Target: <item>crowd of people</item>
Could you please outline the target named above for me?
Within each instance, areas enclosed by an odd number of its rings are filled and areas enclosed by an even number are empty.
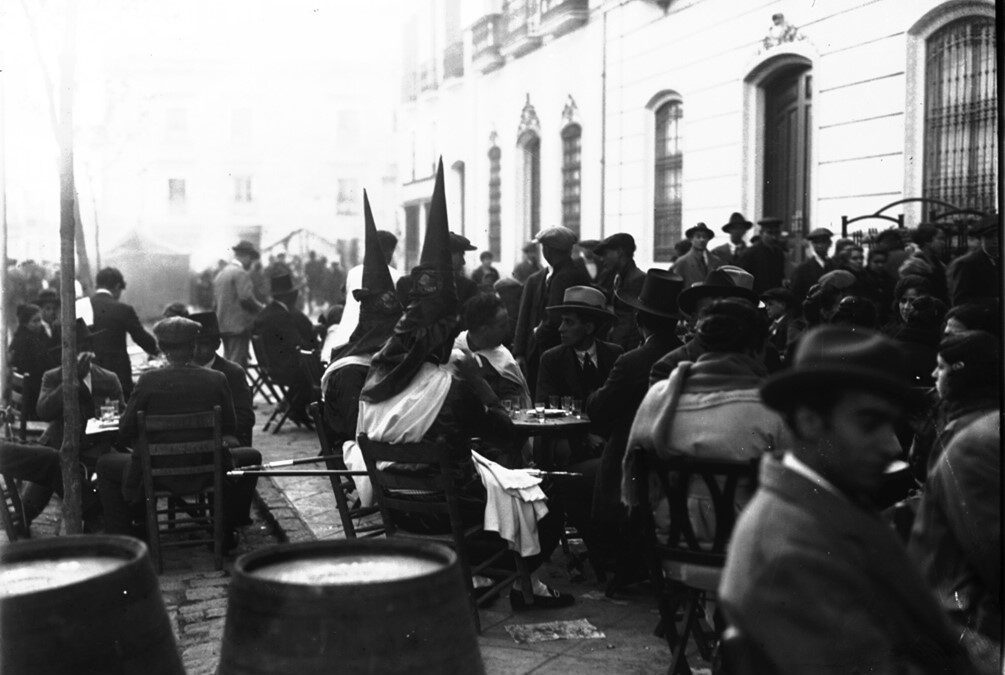
[[[633,236],[620,232],[590,243],[560,225],[540,231],[510,275],[502,275],[488,251],[469,275],[464,257],[476,247],[448,227],[440,166],[419,263],[405,274],[392,267],[396,236],[376,228],[364,193],[365,251],[363,263],[344,274],[344,301],[314,324],[308,315],[327,263],[312,256],[300,275],[276,261],[269,265],[267,297],[255,290],[260,251],[244,240],[212,278],[213,311],[190,314],[181,306],[147,332],[119,297],[126,283],[114,269],[98,273],[93,326],[78,325],[81,410],[89,417],[98,399],[110,398],[124,408],[118,437],[81,438],[82,462],[97,473],[98,496],[88,513],[102,510],[105,531],[142,534],[141,491],[133,454],[137,412],[192,412],[219,404],[230,465],[256,464],[250,391],[244,373],[253,341],[258,362],[286,390],[290,419],[310,425],[307,406],[320,396],[327,434],[349,468],[364,467],[358,437],[389,443],[437,442],[449,447],[464,518],[481,523],[485,510],[498,507],[472,456],[514,469],[531,465],[573,474],[540,482],[548,504],[520,522],[526,530],[510,542],[531,572],[531,588],[514,588],[509,599],[516,610],[564,607],[575,599],[544,584],[534,571],[551,556],[567,523],[580,531],[596,570],[613,574],[612,591],[647,577],[648,547],[673,533],[667,489],[685,490],[694,536],[707,540],[717,528],[709,489],[658,481],[654,461],[675,457],[760,463],[759,479],[740,483],[734,495],[738,517],[714,612],[772,672],[990,672],[1000,667],[1002,636],[1000,507],[1001,335],[1000,217],[992,214],[971,225],[972,250],[948,261],[944,231],[934,225],[883,232],[866,249],[821,227],[808,232],[805,260],[794,266],[785,251],[781,219],[764,217],[755,224],[736,212],[720,227],[730,240],[710,250],[715,232],[703,222],[689,228],[669,269],[638,269]],[[62,429],[59,371],[51,357],[57,327],[49,295],[19,309],[11,362],[39,384],[30,414],[51,422],[48,449]],[[53,450],[5,442],[0,470],[31,480],[25,502],[29,520],[61,486]],[[533,445],[516,429],[512,412],[566,399],[585,413],[590,428]],[[133,380],[124,354],[127,334],[148,353],[164,355],[167,364]],[[228,484],[228,523],[245,523],[253,478]],[[448,532],[446,521],[416,515],[397,526],[421,532]],[[384,472],[421,472],[421,465],[390,465]]]

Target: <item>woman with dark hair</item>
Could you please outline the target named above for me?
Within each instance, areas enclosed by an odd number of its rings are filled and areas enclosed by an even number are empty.
[[[916,386],[927,387],[933,384],[931,372],[936,362],[936,351],[942,335],[942,326],[947,309],[945,304],[932,296],[921,296],[910,301],[905,324],[892,336],[905,351],[910,374]]]
[[[888,274],[886,268],[889,257],[889,251],[883,246],[873,246],[869,251],[865,268],[858,277],[860,295],[872,301],[877,311],[877,325],[882,326],[886,325],[890,318],[890,307],[893,299],[895,279]]]
[[[895,337],[896,333],[905,325],[911,302],[918,297],[931,295],[931,286],[925,278],[917,275],[908,275],[899,279],[894,287],[890,321],[883,327],[882,332],[891,337]]]
[[[9,365],[24,375],[24,387],[22,393],[22,412],[28,420],[37,420],[36,405],[40,393],[42,376],[46,370],[59,366],[58,354],[49,350],[47,338],[42,325],[41,308],[33,304],[18,305],[16,312],[18,326],[13,335],[9,348]]]
[[[853,274],[858,278],[864,272],[865,264],[864,251],[862,247],[856,244],[852,244],[844,247],[839,254],[839,259],[838,268],[847,270]]]
[[[906,259],[899,269],[899,276],[903,278],[909,275],[916,275],[924,278],[929,282],[931,289],[929,293],[945,303],[948,303],[948,282],[946,272],[946,267],[941,258],[946,248],[946,241],[945,232],[940,228],[932,224],[922,223],[916,230],[912,236],[912,240],[918,249],[913,255]]]

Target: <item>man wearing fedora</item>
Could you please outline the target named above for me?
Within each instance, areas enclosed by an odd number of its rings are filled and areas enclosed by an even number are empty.
[[[528,278],[522,292],[515,332],[512,352],[527,374],[527,380],[532,386],[536,386],[539,360],[544,352],[560,343],[559,332],[560,317],[546,311],[546,307],[560,304],[567,289],[573,286],[586,286],[592,283],[585,267],[573,261],[572,250],[578,238],[574,232],[560,225],[543,230],[535,240],[540,244],[548,267],[537,271]]]
[[[269,375],[276,383],[288,387],[288,399],[290,407],[290,419],[296,423],[311,423],[305,407],[310,403],[311,383],[300,365],[300,349],[312,350],[316,347],[313,327],[309,318],[296,307],[301,285],[295,285],[292,276],[286,272],[270,278],[272,301],[256,316],[252,325],[252,332],[261,338],[269,368]]]
[[[810,242],[808,258],[794,268],[791,280],[791,288],[794,299],[799,307],[809,291],[817,282],[822,275],[836,268],[834,260],[827,255],[832,243],[833,234],[828,228],[816,228],[809,233],[806,238]]]
[[[120,382],[124,396],[128,399],[133,387],[131,362],[127,351],[126,334],[149,355],[157,355],[157,344],[155,339],[142,325],[133,307],[119,300],[126,287],[126,283],[119,269],[109,267],[100,270],[96,276],[96,289],[91,299],[94,332],[93,349],[95,362],[116,374]]]
[[[645,275],[636,265],[634,259],[636,244],[632,235],[625,233],[615,233],[599,243],[593,250],[594,254],[602,259],[605,268],[613,277],[610,291],[603,289],[617,317],[606,338],[608,341],[619,345],[626,350],[634,349],[639,343],[639,335],[634,319],[634,309],[619,300],[621,294],[636,296],[640,293]]]
[[[236,423],[235,432],[236,445],[247,447],[252,446],[252,435],[256,417],[253,408],[253,395],[248,383],[245,370],[238,365],[217,354],[221,341],[217,316],[214,312],[209,311],[191,314],[188,318],[201,325],[196,341],[194,364],[222,373],[227,379],[234,406]]]
[[[747,231],[752,228],[753,224],[746,220],[742,214],[735,212],[730,215],[728,222],[720,229],[731,237],[729,241],[712,249],[712,253],[725,264],[737,265],[740,257],[747,247],[744,237]]]
[[[256,314],[265,307],[256,297],[254,284],[250,271],[254,263],[260,259],[260,253],[250,241],[242,240],[232,248],[234,255],[234,260],[218,272],[213,282],[214,297],[225,358],[245,368],[248,362],[251,327]]]
[[[738,518],[718,593],[728,624],[741,636],[757,672],[795,673],[902,672],[970,672],[961,644],[967,635],[953,629],[892,529],[879,516],[872,503],[890,463],[902,453],[894,430],[911,405],[917,405],[901,351],[889,339],[868,330],[826,325],[812,330],[801,340],[791,368],[769,378],[760,389],[765,405],[781,414],[793,438],[790,446],[762,459],[758,491]]]
[[[748,248],[740,257],[738,265],[749,272],[754,278],[754,291],[759,294],[771,288],[782,287],[785,280],[785,265],[786,261],[785,252],[782,244],[781,231],[783,221],[779,218],[767,216],[758,221],[760,229],[758,241]]]
[[[34,302],[41,310],[42,318],[42,327],[46,334],[46,338],[49,348],[57,348],[61,346],[61,330],[59,313],[61,305],[61,301],[58,292],[53,289],[42,289]]]
[[[754,281],[751,274],[737,266],[725,265],[709,273],[705,280],[681,291],[677,301],[680,312],[687,320],[689,337],[686,342],[663,356],[654,364],[650,373],[650,386],[669,377],[678,364],[684,361],[696,361],[707,349],[696,334],[696,327],[705,310],[714,300],[724,298],[739,298],[748,302],[756,308],[759,298],[752,290]]]
[[[997,304],[1001,296],[1002,283],[999,256],[1001,217],[993,212],[970,226],[968,235],[979,237],[981,247],[956,259],[948,266],[947,275],[952,306],[975,302],[992,301]]]
[[[461,305],[479,292],[479,285],[465,274],[465,252],[477,250],[466,237],[450,231],[449,236],[449,245],[454,275],[455,288]],[[396,282],[396,288],[401,305],[406,307],[410,300],[410,293],[412,286],[411,276],[403,276]]]
[[[686,289],[704,280],[711,272],[726,263],[708,251],[708,243],[714,237],[714,233],[702,221],[685,231],[685,236],[691,244],[690,250],[676,260],[670,270],[684,279]]]

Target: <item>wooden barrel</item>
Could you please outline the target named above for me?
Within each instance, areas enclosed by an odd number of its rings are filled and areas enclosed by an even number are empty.
[[[246,554],[235,561],[224,630],[219,671],[220,675],[283,673],[302,675],[317,673],[484,673],[470,606],[455,552],[438,544],[389,540],[358,539],[281,545]]]
[[[9,675],[24,673],[116,673],[185,674],[146,545],[137,539],[121,536],[67,536],[47,539],[21,541],[0,547],[0,674]]]

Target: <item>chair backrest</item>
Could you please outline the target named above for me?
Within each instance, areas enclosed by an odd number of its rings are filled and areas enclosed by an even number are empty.
[[[375,501],[379,504],[386,529],[390,535],[395,531],[394,513],[437,515],[449,517],[451,528],[458,536],[462,529],[456,486],[452,477],[454,462],[450,456],[447,444],[440,441],[428,442],[391,444],[370,440],[366,434],[360,434],[357,439],[374,491]],[[379,463],[410,465],[408,469],[397,470],[393,467],[378,468]],[[415,493],[421,493],[421,499],[415,498]]]
[[[305,374],[311,386],[312,393],[311,400],[317,402],[321,400],[321,382],[322,372],[319,354],[319,350],[308,350],[300,349],[298,357],[299,363],[302,370]]]
[[[648,454],[643,459],[647,476],[656,475],[669,505],[670,525],[666,544],[656,545],[661,557],[679,562],[715,566],[724,566],[727,545],[736,521],[736,493],[741,479],[748,478],[751,489],[756,486],[759,458],[748,461],[711,460],[682,456],[660,458]],[[715,520],[711,543],[698,539],[689,509],[689,499],[694,481],[704,484],[711,499]],[[650,504],[648,491],[650,479],[641,480],[640,503],[648,510]]]
[[[27,414],[25,408],[26,403],[24,399],[25,375],[19,371],[12,369],[10,378],[9,397],[10,408],[12,413],[15,417],[14,421],[16,425],[18,438],[23,441],[27,438]]]
[[[138,439],[136,448],[143,466],[145,487],[150,495],[158,479],[178,479],[197,476],[222,476],[223,466],[223,452],[221,428],[221,411],[218,405],[211,410],[204,412],[166,415],[150,415],[140,411],[137,415]],[[204,438],[196,440],[176,441],[170,440],[172,434],[183,432],[203,432]],[[150,433],[155,434],[156,440],[151,440]],[[173,486],[178,483],[172,480]]]
[[[257,365],[259,369],[262,373],[267,375],[269,370],[269,360],[263,337],[257,334],[252,334],[251,340]]]

